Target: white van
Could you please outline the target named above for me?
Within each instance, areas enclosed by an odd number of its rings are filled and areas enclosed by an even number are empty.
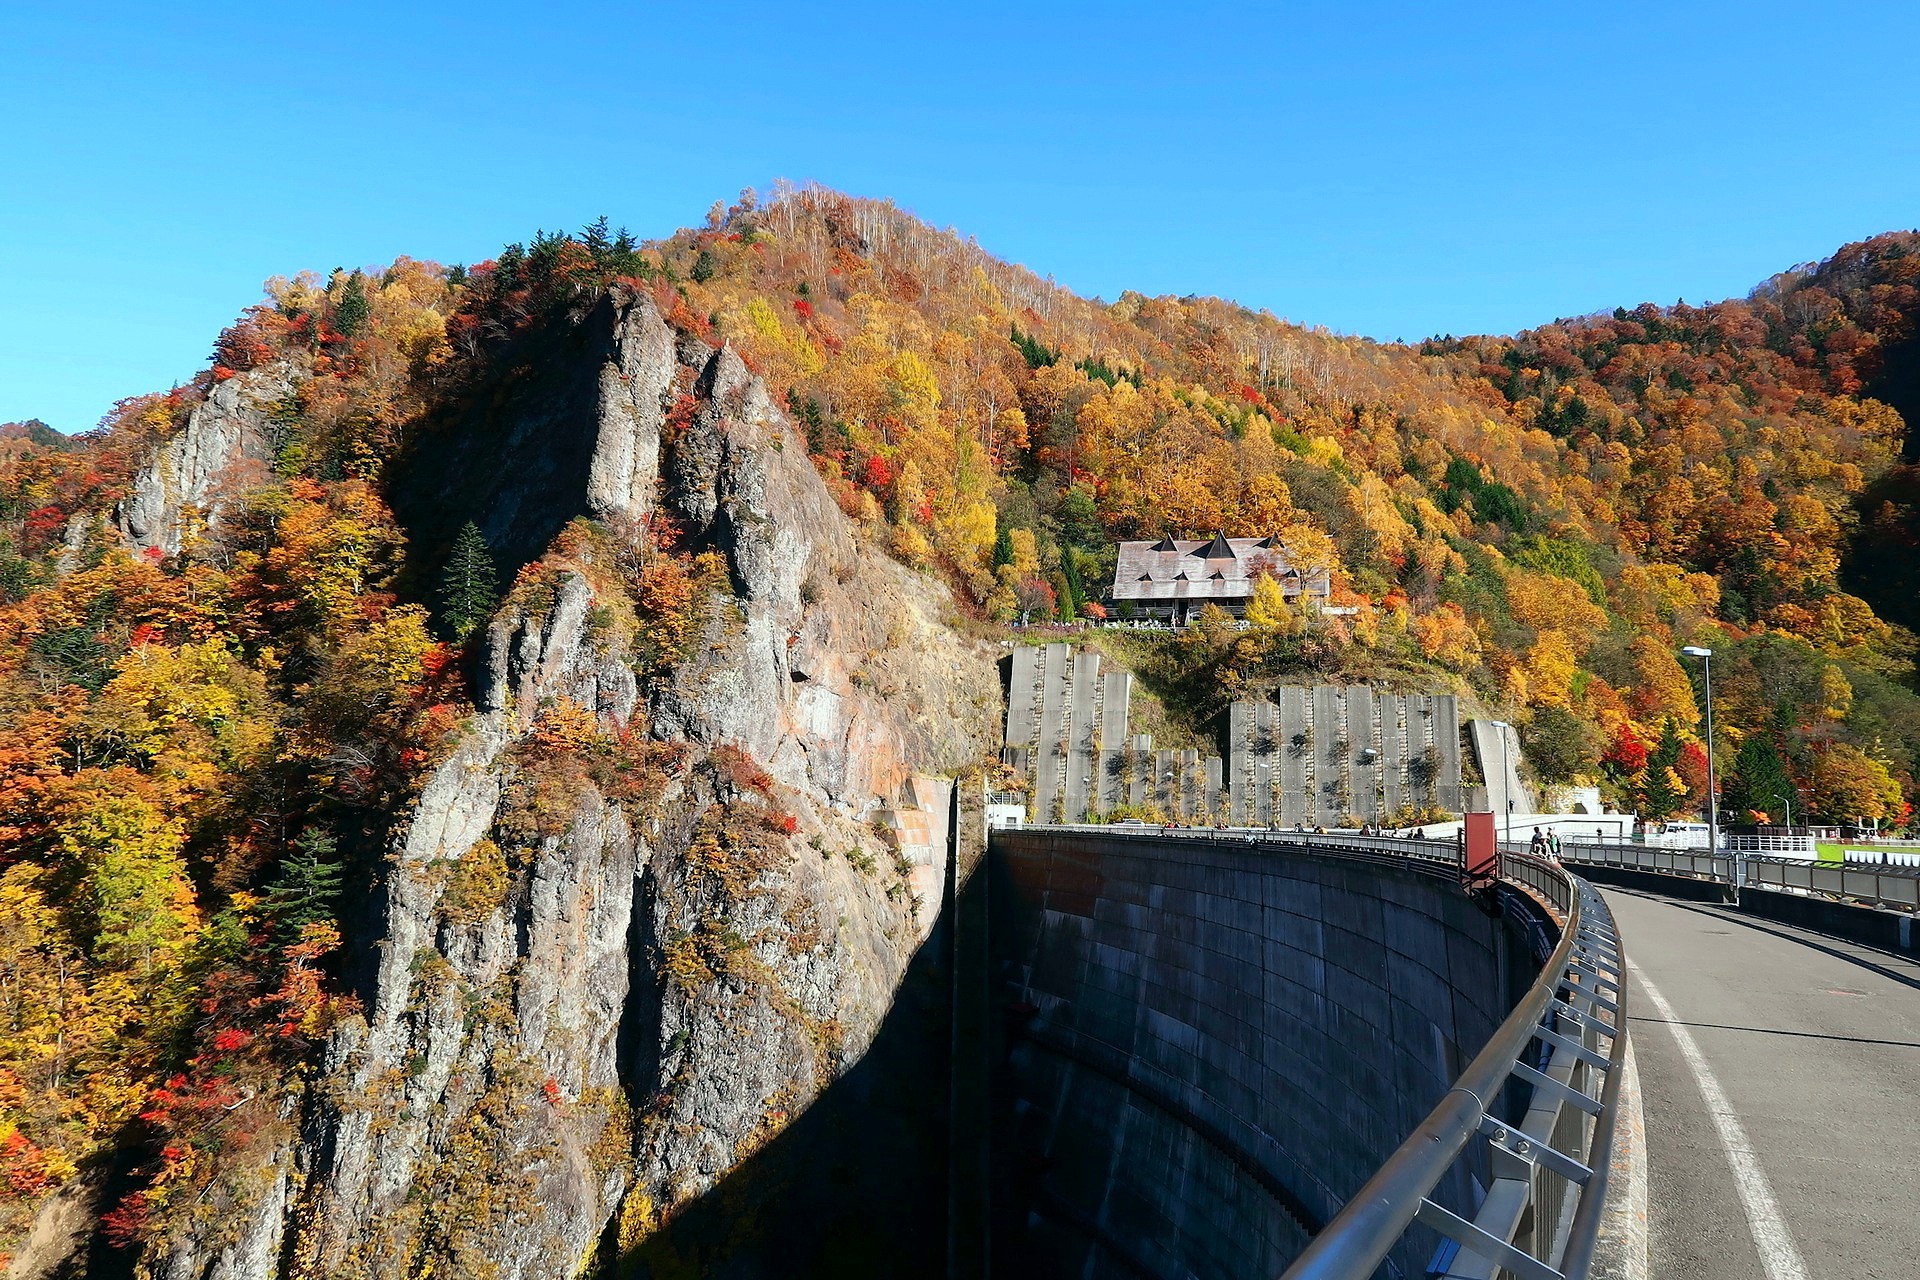
[[[1708,848],[1711,830],[1706,822],[1667,822],[1649,830],[1644,843],[1651,846],[1670,848]]]

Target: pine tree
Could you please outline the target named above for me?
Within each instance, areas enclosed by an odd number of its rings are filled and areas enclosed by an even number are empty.
[[[1677,724],[1671,716],[1664,721],[1660,739],[1648,757],[1641,786],[1641,806],[1644,816],[1655,819],[1667,819],[1679,809],[1686,796],[1686,789],[1675,768],[1680,758],[1683,744]]]
[[[441,580],[442,623],[455,639],[463,641],[491,614],[498,601],[496,569],[483,537],[475,524],[469,520],[461,529],[455,540]]]
[[[1072,549],[1068,548],[1063,550],[1061,558],[1062,573],[1067,589],[1066,598],[1062,603],[1062,619],[1069,621],[1076,617],[1085,600],[1085,592]]]
[[[1754,811],[1784,818],[1788,803],[1795,793],[1791,778],[1771,738],[1763,732],[1755,732],[1743,741],[1734,761],[1734,777],[1726,788],[1725,811],[1743,821],[1747,812]]]
[[[580,240],[592,256],[597,265],[605,263],[612,247],[612,240],[607,216],[602,215],[594,222],[589,224],[582,229]]]
[[[331,920],[334,915],[334,903],[340,893],[343,873],[334,838],[322,828],[310,828],[297,838],[294,850],[281,864],[278,874],[264,896],[262,906],[289,935],[297,935],[305,925]]]
[[[1014,555],[1011,537],[1007,528],[1003,526],[998,529],[992,552],[992,566],[996,570],[1011,563]]]
[[[370,314],[370,305],[365,293],[363,274],[356,270],[347,279],[334,315],[335,326],[343,336],[352,337],[366,324]]]

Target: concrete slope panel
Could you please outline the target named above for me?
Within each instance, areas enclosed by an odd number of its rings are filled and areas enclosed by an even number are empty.
[[[1306,690],[1298,687],[1286,687],[1277,691],[1276,756],[1278,766],[1281,806],[1277,825],[1290,826],[1306,823],[1314,809],[1307,803],[1312,745],[1312,726],[1309,718]]]

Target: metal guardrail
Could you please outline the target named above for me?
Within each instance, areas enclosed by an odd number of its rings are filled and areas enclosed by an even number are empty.
[[[1827,898],[1911,913],[1920,912],[1920,868],[1858,863],[1822,862],[1725,853],[1712,854],[1627,844],[1567,843],[1562,846],[1562,861],[1572,864],[1612,866],[1679,876],[1729,885],[1739,884]]]
[[[1728,854],[1625,843],[1599,843],[1567,842],[1562,845],[1561,860],[1566,863],[1616,866],[1732,885],[1733,859]]]
[[[1513,847],[1500,851],[1498,879],[1549,902],[1562,930],[1559,941],[1526,994],[1432,1112],[1314,1239],[1282,1280],[1368,1280],[1416,1221],[1446,1240],[1426,1275],[1461,1280],[1586,1280],[1605,1198],[1626,1035],[1623,957],[1611,914],[1593,888],[1552,861]],[[1374,858],[1414,861],[1460,874],[1464,859],[1457,843],[1339,833],[1115,825],[1051,827],[1106,835],[1134,835],[1340,852]],[[1435,1189],[1476,1140],[1484,1142],[1492,1177],[1471,1222],[1431,1199]]]
[[[1887,867],[1849,863],[1819,863],[1765,859],[1747,859],[1746,884],[1843,899],[1908,912],[1920,912],[1920,868]]]
[[[1594,890],[1546,860],[1504,851],[1500,876],[1566,902],[1560,942],[1519,1004],[1436,1107],[1288,1269],[1282,1280],[1366,1280],[1416,1221],[1447,1240],[1426,1274],[1471,1280],[1510,1275],[1518,1280],[1584,1280],[1591,1264],[1605,1198],[1626,1035],[1623,960],[1611,916]],[[1434,1201],[1431,1193],[1477,1137],[1486,1143],[1493,1177],[1471,1222]],[[1527,1096],[1516,1123],[1500,1102],[1515,1087]]]

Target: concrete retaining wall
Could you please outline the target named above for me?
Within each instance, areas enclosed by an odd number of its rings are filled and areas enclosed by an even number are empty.
[[[1460,809],[1461,775],[1457,702],[1451,694],[1398,695],[1360,686],[1288,686],[1275,689],[1272,702],[1235,702],[1227,720],[1227,772],[1231,821],[1237,825],[1336,826],[1353,817],[1368,822],[1382,822],[1403,805]]]
[[[1536,970],[1518,920],[1490,917],[1460,891],[1449,873],[1366,856],[1260,850],[1230,841],[1170,841],[1091,834],[1004,831],[993,834],[994,965],[1008,1022],[996,1092],[996,1272],[1011,1275],[1273,1277],[1424,1117],[1496,1027]],[[1434,1238],[1416,1229],[1393,1255],[1406,1275],[1420,1275]],[[1474,1203],[1464,1162],[1438,1195],[1459,1211]]]

